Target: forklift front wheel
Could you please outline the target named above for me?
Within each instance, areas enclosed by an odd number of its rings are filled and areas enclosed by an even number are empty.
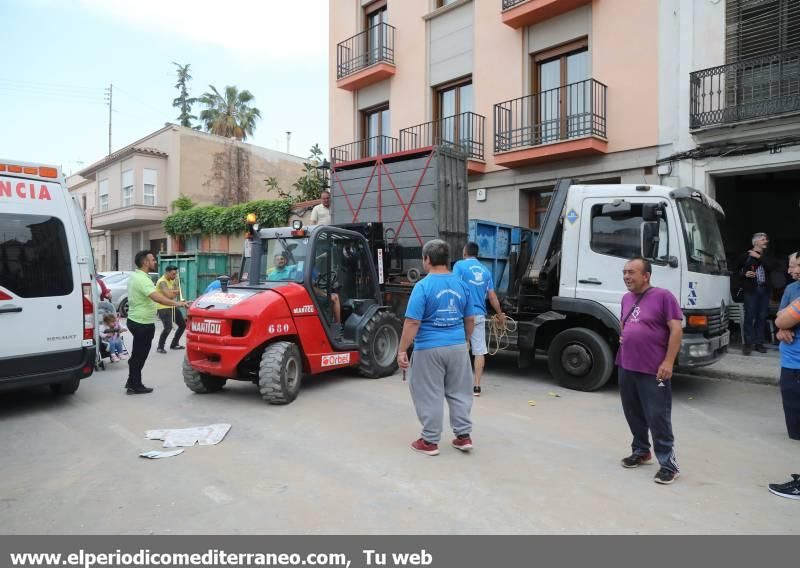
[[[259,391],[263,399],[268,403],[278,405],[290,403],[296,398],[300,389],[303,370],[302,362],[297,345],[291,342],[281,341],[269,344],[263,352],[259,368]]]
[[[565,388],[583,391],[594,391],[602,387],[611,377],[613,370],[613,354],[608,344],[601,335],[592,330],[584,328],[572,328],[561,332],[553,340],[548,351],[548,366],[551,373]]]

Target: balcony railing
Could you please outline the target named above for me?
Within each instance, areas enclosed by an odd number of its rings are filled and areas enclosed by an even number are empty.
[[[386,136],[376,136],[366,139],[360,140],[331,148],[331,157],[334,162],[347,162],[375,157],[379,155],[392,153],[400,151],[400,143],[398,138]]]
[[[380,23],[339,43],[337,47],[337,79],[341,79],[377,63],[383,63],[395,64],[395,28],[387,23]]]
[[[690,73],[690,128],[695,129],[730,124],[755,119],[766,118],[800,111],[800,48],[776,53],[768,56],[753,58]]]
[[[529,1],[527,0],[502,0],[502,9],[505,10],[511,8],[524,2]]]
[[[467,154],[468,158],[478,160],[484,160],[485,134],[485,117],[471,112],[466,112],[402,129],[399,134],[400,146],[402,150],[411,150],[435,145],[448,144],[458,147]]]
[[[607,86],[593,79],[589,79],[494,105],[495,153],[590,136],[606,138],[606,125],[607,109],[606,102]]]

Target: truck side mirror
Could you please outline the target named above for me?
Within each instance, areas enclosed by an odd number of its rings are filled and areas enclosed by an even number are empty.
[[[622,219],[630,217],[632,214],[632,208],[631,203],[621,200],[616,200],[612,203],[603,205],[602,210],[602,215],[607,216],[613,219]]]
[[[660,225],[659,221],[644,221],[641,226],[641,254],[643,258],[649,259],[653,259],[657,258],[660,242],[659,231],[660,233]]]

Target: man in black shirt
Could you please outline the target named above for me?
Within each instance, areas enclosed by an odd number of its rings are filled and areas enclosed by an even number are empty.
[[[764,233],[755,233],[752,239],[753,247],[740,260],[738,264],[738,272],[744,297],[743,354],[750,355],[754,346],[756,351],[766,354],[765,341],[765,329],[771,291],[770,274],[774,267],[774,263],[765,255],[769,242],[768,236]]]

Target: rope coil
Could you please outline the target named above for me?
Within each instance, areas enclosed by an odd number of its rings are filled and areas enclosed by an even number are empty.
[[[498,315],[493,315],[489,320],[488,354],[495,355],[499,352],[510,348],[510,341],[508,337],[509,332],[516,333],[518,328],[518,323],[512,318],[506,315],[504,325],[500,326]]]

